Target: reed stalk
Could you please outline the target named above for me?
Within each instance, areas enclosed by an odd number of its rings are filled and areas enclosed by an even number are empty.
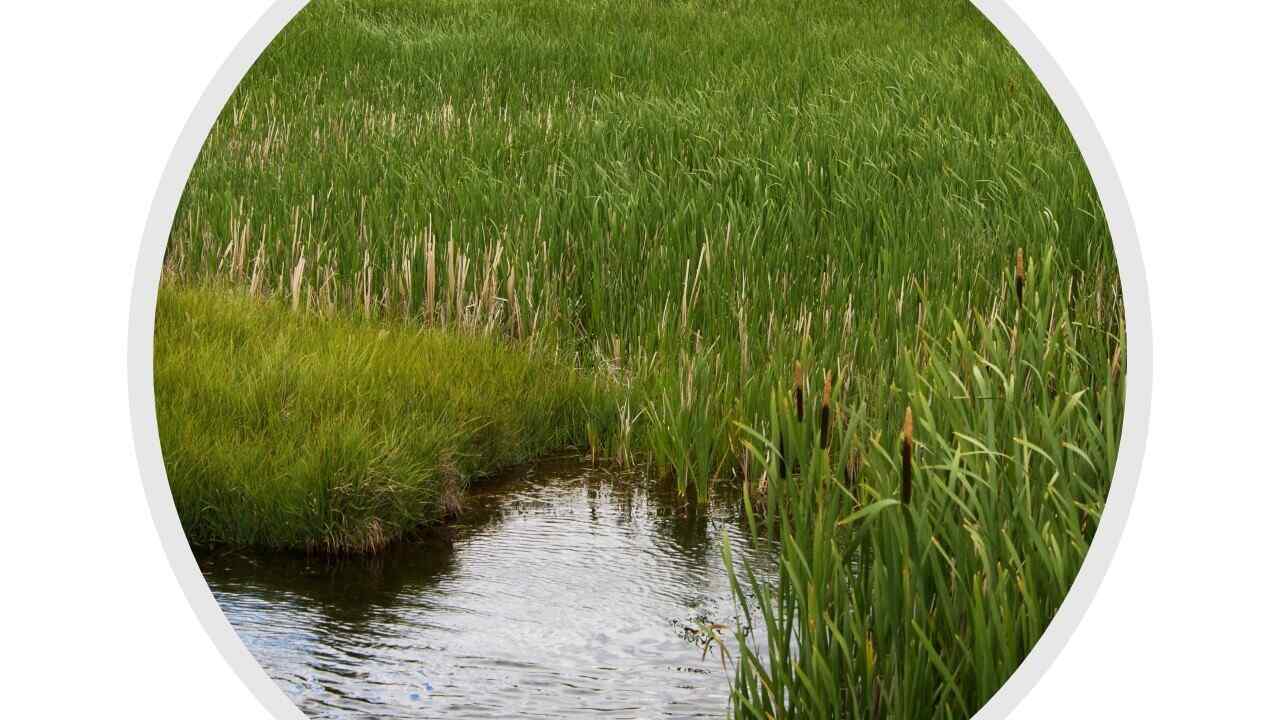
[[[801,363],[797,360],[794,365],[794,386],[795,412],[797,421],[804,422],[804,391],[803,387],[804,379],[804,375]]]
[[[428,228],[425,252],[426,261],[425,282],[425,319],[428,324],[434,323],[436,316],[436,241]]]
[[[830,435],[831,413],[830,402],[831,398],[832,382],[831,372],[827,371],[824,376],[824,380],[822,402],[820,413],[820,446],[824,451],[828,449],[830,444]]]
[[[902,429],[901,450],[901,480],[900,495],[903,505],[910,505],[912,497],[913,483],[913,461],[914,423],[912,409],[908,406],[905,412]]]

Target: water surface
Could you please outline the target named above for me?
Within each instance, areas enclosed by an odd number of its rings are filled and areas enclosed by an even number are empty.
[[[587,718],[724,717],[736,653],[732,628],[743,612],[734,606],[721,556],[721,539],[727,536],[736,563],[748,562],[767,578],[775,572],[771,550],[753,548],[740,519],[736,492],[714,501],[709,511],[690,512],[668,487],[646,478],[587,466],[578,461],[556,461],[515,471],[502,479],[473,486],[466,513],[438,537],[400,544],[378,558],[340,561],[224,552],[201,555],[200,564],[213,594],[254,657],[307,715],[319,718]],[[729,650],[727,659],[704,630],[712,623],[729,626],[720,633]]]

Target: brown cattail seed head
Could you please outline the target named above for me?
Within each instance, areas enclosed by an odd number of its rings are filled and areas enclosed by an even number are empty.
[[[1023,253],[1022,248],[1018,248],[1016,253],[1015,264],[1015,292],[1019,306],[1022,305],[1025,280],[1025,275]]]

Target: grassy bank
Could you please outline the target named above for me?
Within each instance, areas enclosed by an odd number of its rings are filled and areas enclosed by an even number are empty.
[[[200,544],[228,543],[342,552],[374,550],[456,507],[471,478],[583,440],[593,402],[609,402],[589,381],[549,354],[525,348],[518,351],[492,340],[354,319],[301,316],[284,306],[216,288],[162,289],[156,323],[155,384],[161,442],[171,488],[188,539]]]

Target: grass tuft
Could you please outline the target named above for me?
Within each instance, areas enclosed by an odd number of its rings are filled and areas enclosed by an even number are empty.
[[[421,526],[460,511],[466,486],[477,477],[565,446],[584,442],[587,422],[608,423],[614,402],[606,385],[595,384],[552,353],[529,348],[517,352],[494,340],[350,318],[301,315],[283,305],[218,288],[172,288],[162,287],[158,305],[154,366],[158,420],[167,474],[183,527],[192,543],[253,545],[338,553],[375,551]]]

